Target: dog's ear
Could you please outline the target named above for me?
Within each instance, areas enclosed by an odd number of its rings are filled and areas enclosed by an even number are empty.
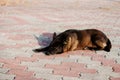
[[[55,39],[57,35],[55,31],[53,34],[53,41]]]

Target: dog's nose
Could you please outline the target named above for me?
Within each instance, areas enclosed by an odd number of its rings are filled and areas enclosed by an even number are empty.
[[[108,52],[110,52],[110,49],[106,48],[104,50]]]
[[[106,50],[104,51],[110,52],[110,50]]]

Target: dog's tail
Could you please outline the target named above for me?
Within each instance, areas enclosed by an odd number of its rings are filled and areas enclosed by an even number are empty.
[[[110,50],[112,46],[111,42],[108,38],[107,45],[104,49],[105,51],[110,52]]]
[[[41,52],[49,50],[48,49],[48,47],[44,47],[46,48],[40,48],[32,50],[35,52]]]

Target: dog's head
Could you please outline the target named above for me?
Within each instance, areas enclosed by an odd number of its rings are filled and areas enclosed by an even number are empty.
[[[47,51],[46,52],[47,55],[52,54],[58,54],[63,53],[63,47],[65,44],[64,40],[65,40],[63,36],[62,35],[58,35],[57,37],[56,33],[54,33],[52,42],[51,42]]]
[[[110,51],[112,47],[112,46],[111,42],[108,38],[107,45],[104,49],[105,51],[110,52]]]

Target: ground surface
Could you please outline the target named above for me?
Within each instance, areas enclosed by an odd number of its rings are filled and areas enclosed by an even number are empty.
[[[35,3],[30,6],[1,6],[0,9],[0,80],[120,80],[120,1],[118,0],[63,0],[41,0],[35,4]],[[67,29],[73,29],[71,28],[78,29],[84,29],[93,28],[101,30],[109,37],[113,45],[111,51],[112,52],[97,51],[97,53],[96,53],[92,51],[82,51],[84,50],[74,51],[70,52],[59,55],[55,55],[47,56],[42,53],[37,54],[37,53],[32,52],[32,48],[33,49],[40,47],[47,46],[51,40],[53,31],[54,32],[61,32]],[[35,36],[40,39],[38,41],[35,37]]]

